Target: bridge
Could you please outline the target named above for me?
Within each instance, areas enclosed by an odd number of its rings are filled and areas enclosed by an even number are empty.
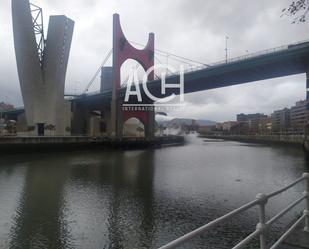
[[[138,49],[133,46],[134,43],[126,39],[120,23],[120,18],[118,14],[113,14],[113,44],[102,64],[88,85],[84,94],[73,96],[70,102],[64,100],[64,90],[65,78],[74,26],[74,21],[64,16],[51,16],[47,40],[44,36],[43,16],[41,7],[29,4],[29,0],[12,0],[12,7],[14,38],[17,65],[28,126],[36,127],[37,134],[43,135],[46,125],[55,128],[57,135],[87,134],[94,135],[105,133],[112,137],[123,138],[123,124],[131,118],[136,118],[144,124],[145,137],[150,138],[154,136],[155,126],[155,110],[124,110],[123,102],[128,87],[121,84],[121,68],[124,62],[133,58],[146,72],[155,66],[155,58],[158,52],[163,52],[155,48],[155,35],[150,32],[147,45],[142,49]],[[200,66],[186,70],[183,76],[184,80],[183,93],[190,93],[235,85],[291,75],[306,73],[306,89],[309,89],[309,41],[304,41],[227,60],[212,64],[196,63]],[[147,90],[141,86],[142,103],[134,96],[130,96],[128,104],[153,106],[157,104],[155,99],[149,97],[149,93],[158,98],[168,97],[172,94],[180,95],[180,88],[170,88],[180,81],[182,74],[178,73],[167,74],[166,86],[170,85],[163,93],[161,79],[155,75],[153,70],[147,76]],[[102,79],[100,92],[87,93],[89,88],[102,70]],[[105,63],[112,57],[112,67],[106,67]],[[74,115],[71,120],[71,111]],[[307,100],[309,95],[307,90]]]
[[[309,40],[300,42],[250,54],[211,64],[193,68],[184,72],[184,93],[190,93],[225,87],[264,80],[274,78],[306,73],[306,78],[307,100],[309,99],[308,91],[309,87]],[[88,110],[102,110],[102,106],[109,106],[112,99],[112,90],[96,92],[74,96],[72,101],[73,105],[81,107]],[[179,89],[167,88],[164,95],[161,91],[161,78],[147,81],[148,90],[154,95],[159,98],[163,98],[173,94],[180,94]],[[175,83],[180,81],[180,77],[179,73],[167,74],[166,83]],[[128,87],[125,85],[119,89],[118,97],[123,101]],[[143,99],[147,97],[140,82],[140,87]],[[78,133],[82,132],[79,129]]]
[[[194,68],[190,70],[185,71],[184,78],[185,82],[184,89],[184,93],[189,93],[213,89],[252,82],[274,78],[305,73],[309,71],[309,40],[266,50],[222,61],[201,67]],[[112,96],[112,91],[106,91],[79,95],[73,94],[74,98],[73,102],[87,102],[91,105],[97,102],[99,105],[101,102],[108,101]],[[167,90],[164,96],[161,92],[161,78],[147,82],[148,88],[154,95],[161,98],[168,96],[173,93],[178,93],[173,89]],[[167,83],[179,82],[179,74],[176,73],[172,74],[168,74],[166,79]],[[125,96],[127,86],[123,86],[119,91],[122,98]],[[307,88],[309,88],[308,76],[307,74]]]

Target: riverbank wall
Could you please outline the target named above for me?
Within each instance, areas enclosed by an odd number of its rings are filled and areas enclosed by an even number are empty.
[[[297,146],[301,147],[304,146],[305,139],[305,135],[200,135],[200,137],[212,139],[222,139],[227,140],[254,143],[275,144],[288,145]]]
[[[130,138],[114,139],[103,137],[79,136],[58,137],[54,136],[39,137],[35,136],[33,137],[0,137],[0,154],[2,153],[39,152],[62,151],[84,150],[103,149],[133,149],[156,148],[167,146],[180,145],[184,143],[184,137],[180,136],[174,136],[156,137],[152,139],[136,138]]]

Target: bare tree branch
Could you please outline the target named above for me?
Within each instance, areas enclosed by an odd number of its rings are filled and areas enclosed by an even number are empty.
[[[297,23],[301,23],[306,22],[306,18],[309,11],[309,0],[296,0],[298,1],[293,1],[288,7],[283,9],[281,17],[285,15],[288,16],[292,16],[294,19],[292,23],[294,24]]]

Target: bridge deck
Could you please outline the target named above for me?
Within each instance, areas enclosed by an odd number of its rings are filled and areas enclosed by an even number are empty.
[[[309,43],[307,40],[306,42],[294,44],[249,55],[229,60],[227,63],[216,63],[212,65],[192,71],[185,72],[184,79],[185,77],[185,93],[190,93],[240,84],[267,79],[305,73],[309,67]],[[111,97],[111,91],[101,93],[94,93],[77,97],[72,101],[81,102],[95,102],[100,104],[104,101],[108,101]],[[158,79],[147,83],[148,88],[152,94],[158,97],[164,97],[168,96],[172,93],[180,93],[172,89],[167,89],[165,96],[161,95],[161,80]],[[166,82],[169,83],[179,83],[179,75],[175,74],[167,77]],[[124,87],[120,89],[120,96],[125,97],[126,88]],[[140,87],[143,94],[142,86]]]

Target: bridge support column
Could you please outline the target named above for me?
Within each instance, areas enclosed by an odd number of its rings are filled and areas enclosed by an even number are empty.
[[[117,135],[117,101],[116,99],[112,99],[111,102],[111,131],[110,133],[111,137],[115,138]]]
[[[119,95],[119,90],[121,87],[121,67],[124,62],[129,59],[133,59],[140,63],[144,70],[146,71],[154,66],[154,34],[150,32],[147,44],[145,48],[141,50],[133,47],[125,37],[120,24],[120,19],[118,14],[113,14],[113,58],[112,81],[112,90],[111,113],[111,136],[115,138],[121,138],[123,135],[123,122],[124,120],[122,106],[122,102]],[[148,80],[154,80],[154,74],[152,71],[148,76]]]
[[[81,104],[74,103],[72,107],[73,117],[72,115],[71,126],[71,134],[74,135],[85,135],[87,132],[87,111],[85,107]]]
[[[124,122],[123,117],[122,102],[123,101],[119,100],[117,106],[117,125],[116,127],[117,131],[116,135],[117,133],[117,138],[120,138],[120,140],[123,136],[123,126]]]
[[[309,65],[306,73],[306,100],[308,104],[309,98]],[[309,106],[307,103],[307,110],[309,110]]]
[[[145,128],[145,137],[148,139],[153,139],[155,136],[155,111],[153,110],[149,111],[148,112],[148,123]]]
[[[309,129],[309,65],[308,65],[306,73],[306,101],[307,117],[307,124],[305,132],[308,136],[309,134],[308,135]]]
[[[309,65],[308,65],[306,73],[306,101],[307,119],[307,125],[306,123],[304,134],[305,134],[304,145],[306,151],[309,152]]]
[[[122,105],[122,101],[120,100],[112,100],[111,107],[111,137],[116,138],[122,138],[123,134],[123,120]]]

